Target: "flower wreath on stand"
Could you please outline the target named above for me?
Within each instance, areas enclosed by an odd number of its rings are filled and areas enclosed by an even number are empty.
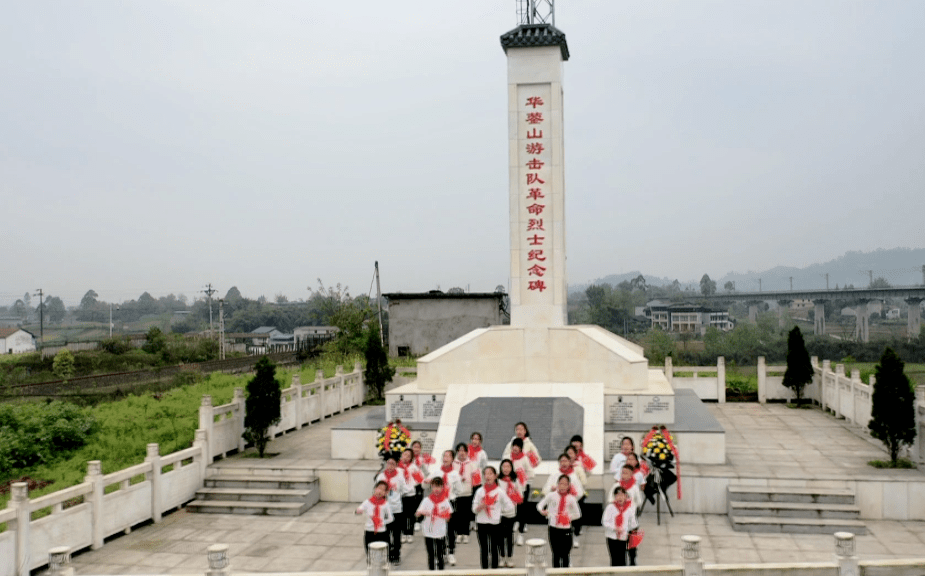
[[[400,419],[396,419],[395,422],[391,421],[382,429],[378,433],[376,442],[376,446],[379,456],[384,460],[393,455],[398,459],[401,453],[410,447],[411,439],[409,430],[403,426]]]
[[[677,481],[677,498],[681,500],[680,465],[679,453],[673,437],[668,429],[663,425],[661,426],[654,426],[644,439],[642,443],[644,457],[650,462],[652,466],[659,469],[661,479],[660,486],[666,494],[668,488]],[[646,482],[646,497],[654,502],[655,490],[654,482]]]

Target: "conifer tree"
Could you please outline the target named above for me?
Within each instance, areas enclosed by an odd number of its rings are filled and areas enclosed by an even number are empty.
[[[811,383],[814,373],[810,358],[808,353],[799,327],[795,326],[789,333],[788,338],[787,366],[783,380],[783,385],[794,390],[797,406],[801,403],[804,386]]]
[[[396,370],[388,364],[388,357],[380,339],[379,325],[373,324],[368,331],[364,347],[364,352],[366,364],[364,372],[364,380],[373,392],[376,399],[381,399],[386,383],[391,382]]]
[[[255,365],[256,374],[246,385],[247,396],[245,402],[245,429],[243,437],[257,448],[260,458],[264,456],[265,449],[270,439],[268,435],[269,428],[279,422],[281,418],[280,408],[281,396],[281,389],[280,384],[275,377],[276,366],[268,357],[264,356]]]
[[[872,395],[871,419],[869,426],[872,436],[882,441],[886,446],[890,454],[892,466],[896,466],[899,448],[902,444],[911,445],[916,436],[914,406],[914,392],[908,376],[904,374],[904,363],[889,346],[884,352],[875,370],[875,379]]]

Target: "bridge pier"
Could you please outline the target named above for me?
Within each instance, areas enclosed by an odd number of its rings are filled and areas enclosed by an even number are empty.
[[[748,308],[748,315],[750,323],[757,324],[758,306],[761,303],[757,301],[751,301],[747,302]]]
[[[784,312],[788,310],[792,300],[778,300],[778,314],[779,328],[785,328],[788,315]]]
[[[856,323],[855,338],[860,341],[865,343],[869,342],[869,323],[868,300],[861,300],[855,309],[857,318]]]
[[[825,335],[826,326],[825,325],[825,300],[813,300],[814,306],[814,335]]]
[[[919,336],[921,329],[921,309],[920,305],[924,298],[911,297],[904,300],[909,306],[908,313],[907,336],[909,339],[913,339]]]

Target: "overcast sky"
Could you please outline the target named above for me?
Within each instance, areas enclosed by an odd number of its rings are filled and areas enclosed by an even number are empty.
[[[74,305],[90,287],[104,300],[136,298],[143,291],[195,295],[210,281],[222,295],[234,284],[247,296],[306,298],[317,277],[366,294],[378,259],[384,291],[420,291],[458,286],[484,292],[509,283],[506,59],[498,37],[516,25],[515,0],[424,1],[166,2],[162,1],[6,2],[0,22],[0,264],[0,305],[40,287]],[[690,1],[560,0],[555,23],[566,34],[572,57],[565,65],[565,153],[568,278],[573,283],[631,270],[686,280],[783,265],[803,266],[837,257],[847,250],[924,246],[925,184],[925,1]]]

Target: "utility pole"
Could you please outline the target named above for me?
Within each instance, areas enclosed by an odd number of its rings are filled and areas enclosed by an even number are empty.
[[[219,299],[220,313],[219,311],[220,331],[220,359],[225,360],[225,341],[224,330],[223,307],[223,299]]]
[[[39,296],[40,325],[40,351],[44,348],[43,326],[43,318],[44,306],[43,291],[42,289],[38,289],[36,294]]]
[[[110,340],[112,338],[113,324],[113,316],[112,311],[113,313],[112,303],[110,303],[109,306],[109,336]]]
[[[212,314],[212,294],[217,291],[212,288],[211,282],[207,285],[207,289],[202,291],[207,294],[209,306],[209,312],[210,334],[210,339],[214,338],[214,334]]]
[[[382,322],[381,290],[379,273],[378,262],[379,261],[375,261],[375,274],[377,290],[378,319],[379,323],[380,333],[380,343],[384,348],[383,320]]]

